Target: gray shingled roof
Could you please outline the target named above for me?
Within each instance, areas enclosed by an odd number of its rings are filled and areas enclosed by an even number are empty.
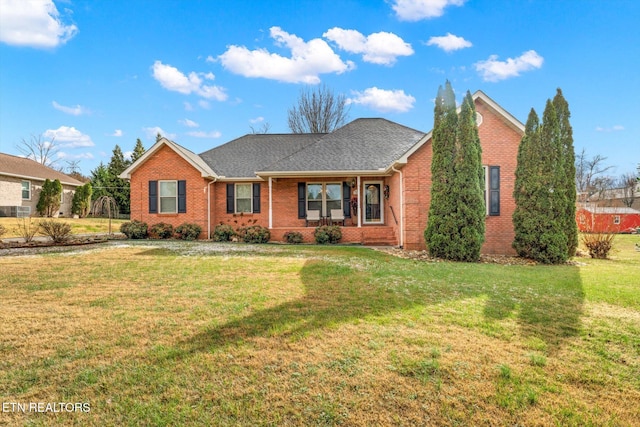
[[[331,133],[325,134],[250,134],[200,154],[201,158],[219,175],[227,177],[255,177],[256,172],[339,171],[376,171],[388,167],[426,135],[424,133],[381,118],[357,119]]]
[[[368,118],[366,119],[357,119],[331,133],[325,135],[316,142],[302,150],[296,152],[262,170],[267,171],[374,171],[387,168],[427,134],[381,118]]]
[[[312,144],[325,134],[249,134],[202,153],[198,155],[220,176],[237,178],[256,176],[256,171],[263,170],[272,164]]]

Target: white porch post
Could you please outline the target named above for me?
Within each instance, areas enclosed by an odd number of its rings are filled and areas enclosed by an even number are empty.
[[[357,217],[357,225],[360,229],[361,225],[362,205],[362,200],[360,192],[361,184],[361,177],[357,175],[357,198],[358,202]]]
[[[269,208],[268,217],[269,217],[268,221],[269,225],[268,224],[269,229],[272,229],[273,225],[272,218],[272,177],[269,177],[268,181],[269,195]]]

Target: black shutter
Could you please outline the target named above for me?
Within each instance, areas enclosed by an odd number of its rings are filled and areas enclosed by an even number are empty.
[[[227,189],[227,213],[233,213],[235,212],[234,199],[234,184],[232,183],[228,183],[226,187]]]
[[[490,166],[489,189],[489,216],[500,216],[500,166]]]
[[[260,183],[253,183],[253,213],[260,213],[260,204],[261,200],[260,195],[260,190],[261,186]]]
[[[306,182],[298,182],[298,219],[306,219]]]
[[[158,182],[156,181],[149,181],[149,213],[157,213],[158,211]]]
[[[344,217],[346,218],[350,218],[351,216],[350,202],[351,194],[351,188],[348,182],[343,182],[343,207]]]
[[[178,213],[186,213],[186,180],[179,180],[178,183]]]

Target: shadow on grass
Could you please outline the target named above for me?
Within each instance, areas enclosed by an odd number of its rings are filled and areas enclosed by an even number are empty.
[[[237,344],[253,337],[303,337],[311,332],[358,319],[381,316],[421,306],[428,310],[437,305],[477,297],[487,297],[482,320],[477,315],[461,314],[472,317],[462,323],[486,323],[497,322],[508,317],[515,317],[522,335],[526,338],[532,337],[544,342],[543,348],[550,353],[555,352],[566,339],[577,334],[580,326],[584,296],[578,269],[570,266],[550,267],[503,267],[495,265],[448,263],[433,264],[402,262],[392,259],[388,266],[376,269],[372,272],[358,270],[330,261],[308,260],[299,274],[306,291],[302,298],[265,309],[199,333],[179,345],[180,353],[206,352],[229,345]]]

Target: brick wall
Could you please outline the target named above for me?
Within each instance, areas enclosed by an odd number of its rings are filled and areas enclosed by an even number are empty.
[[[199,238],[206,238],[207,222],[207,186],[208,182],[192,165],[166,146],[162,146],[158,151],[154,153],[141,165],[133,173],[131,179],[131,219],[145,222],[150,226],[160,222],[169,223],[175,227],[186,222],[199,224],[203,230]],[[153,180],[186,180],[186,213],[172,214],[149,213],[148,182]]]

